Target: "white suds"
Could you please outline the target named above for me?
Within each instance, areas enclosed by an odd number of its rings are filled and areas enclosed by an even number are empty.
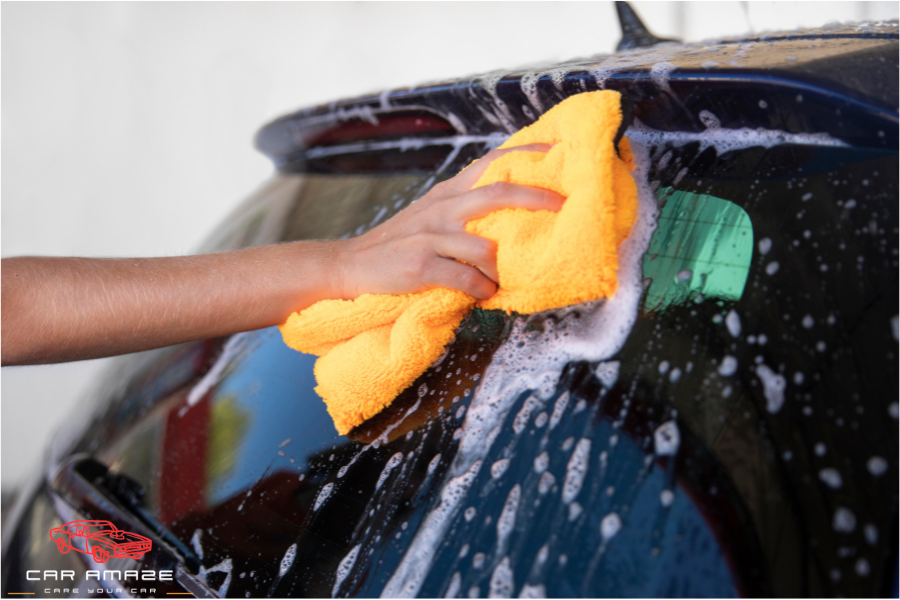
[[[202,560],[204,558],[204,554],[201,542],[202,530],[198,528],[195,531],[191,539],[191,544],[194,551],[198,558]]]
[[[563,503],[568,504],[574,500],[580,492],[589,466],[589,455],[591,447],[591,440],[587,438],[582,438],[578,442],[574,451],[568,462],[564,481],[563,485],[562,496]]]
[[[595,375],[603,387],[608,389],[613,387],[618,378],[620,369],[620,361],[609,361],[600,363],[595,370]]]
[[[738,362],[736,358],[730,355],[723,356],[723,358],[721,363],[718,368],[718,373],[725,377],[730,377],[736,373],[738,366]]]
[[[533,462],[534,467],[534,471],[539,474],[543,473],[548,468],[549,464],[549,457],[548,452],[544,451],[535,458]]]
[[[763,385],[766,399],[768,412],[773,414],[778,412],[781,408],[784,402],[784,394],[786,382],[784,377],[777,374],[764,364],[759,364],[756,368],[756,373]]]
[[[457,571],[452,575],[450,583],[446,592],[444,598],[454,598],[458,597],[461,586],[461,575],[459,571]]]
[[[505,556],[497,565],[494,570],[490,580],[488,598],[511,598],[514,586],[513,573],[510,563],[509,557]]]
[[[731,335],[736,338],[740,336],[742,329],[741,321],[739,316],[736,311],[733,309],[728,312],[725,318],[725,323],[728,330]]]
[[[856,517],[850,510],[844,507],[840,507],[834,512],[833,523],[833,528],[840,533],[851,533],[856,528]]]
[[[671,490],[665,489],[660,493],[660,502],[663,507],[670,507],[674,500],[674,494]]]
[[[437,453],[432,459],[429,463],[427,469],[427,475],[433,474],[440,462],[441,458],[441,453]]]
[[[441,491],[441,503],[426,516],[402,560],[382,592],[382,597],[415,597],[428,573],[428,569],[422,567],[430,567],[435,553],[440,546],[439,541],[443,536],[458,505],[467,492],[481,467],[481,460],[477,460],[462,474],[449,480]]]
[[[656,454],[662,456],[674,456],[677,452],[680,445],[680,431],[675,421],[668,421],[657,428],[654,433],[654,445]]]
[[[520,434],[526,428],[531,416],[532,412],[542,407],[543,403],[536,397],[532,393],[525,401],[516,416],[513,423],[513,429],[516,434]]]
[[[581,515],[583,511],[583,507],[576,501],[569,504],[568,511],[568,521],[570,522],[574,521]]]
[[[361,545],[357,544],[350,551],[340,562],[336,572],[336,577],[332,592],[332,598],[336,598],[341,585],[351,571],[356,562]]]
[[[318,510],[325,501],[329,498],[332,493],[335,484],[333,482],[327,484],[322,488],[317,496],[313,509],[314,512]]]
[[[288,547],[279,565],[279,577],[283,577],[290,569],[296,556],[297,544],[293,544]]]
[[[643,258],[655,229],[658,212],[655,197],[647,182],[647,174],[650,163],[647,148],[638,143],[632,146],[637,167],[633,173],[638,190],[638,206],[637,217],[629,235],[619,246],[618,287],[613,297],[548,311],[529,317],[544,320],[544,332],[535,338],[528,319],[519,316],[513,323],[509,336],[495,352],[466,413],[457,453],[449,469],[450,480],[441,492],[442,502],[426,516],[382,593],[383,597],[411,597],[417,595],[432,566],[433,559],[461,499],[479,470],[483,459],[491,449],[490,431],[498,430],[518,398],[528,390],[534,390],[539,397],[551,397],[563,369],[571,362],[599,362],[612,358],[624,345],[636,320],[643,290],[642,266]],[[554,478],[545,470],[537,488],[545,493],[552,487]],[[497,85],[492,79],[485,87]]]
[[[883,458],[879,456],[873,456],[867,460],[867,468],[873,476],[878,477],[882,475],[887,471],[889,466],[887,461]]]
[[[671,72],[678,68],[676,67],[678,66],[666,61],[654,63],[650,70],[650,76],[653,82],[659,87],[671,93],[671,89],[668,82],[669,76]]]
[[[622,526],[621,520],[618,514],[613,512],[606,515],[601,522],[600,529],[601,536],[603,541],[606,542],[618,533]]]
[[[508,468],[509,464],[509,459],[499,459],[498,461],[494,462],[491,466],[490,472],[493,479],[499,479],[505,473]]]
[[[522,589],[519,595],[519,598],[526,599],[539,599],[547,597],[546,589],[544,584],[530,585],[532,584],[525,584]]]
[[[819,479],[822,481],[832,489],[838,489],[842,487],[843,480],[840,474],[836,469],[830,468],[826,468],[819,471]]]
[[[548,471],[544,471],[546,472],[542,473],[538,484],[538,491],[541,495],[545,494],[552,488],[556,481],[554,475]]]
[[[210,573],[219,572],[225,573],[225,579],[221,586],[216,590],[215,590],[219,597],[226,597],[232,578],[232,574],[233,564],[231,558],[226,558],[221,562],[214,566],[207,569],[201,565],[199,571],[200,578],[208,585],[208,581],[207,577]]]
[[[719,155],[732,151],[758,146],[769,148],[783,144],[790,144],[835,147],[847,147],[846,143],[825,133],[792,133],[776,130],[741,128],[743,129],[709,128],[699,133],[655,130],[645,125],[636,117],[625,135],[633,142],[639,142],[649,147],[666,144],[678,147],[694,142],[700,142],[699,152],[703,152],[706,148],[714,147]]]
[[[510,491],[504,505],[496,524],[497,534],[497,546],[500,551],[504,550],[510,535],[515,525],[516,516],[521,496],[521,486],[517,483]]]
[[[558,425],[568,405],[570,396],[569,392],[567,391],[560,395],[555,404],[550,420],[549,429],[552,430]]]
[[[389,459],[380,475],[375,487],[376,491],[380,488],[389,476],[392,470],[402,462],[403,458],[403,452],[397,452]]]

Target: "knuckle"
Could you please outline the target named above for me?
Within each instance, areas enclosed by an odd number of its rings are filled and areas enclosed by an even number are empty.
[[[503,197],[509,195],[511,187],[509,183],[503,182],[497,182],[487,186],[487,193],[488,197],[494,199]]]
[[[474,268],[467,268],[460,273],[459,279],[461,287],[471,294],[477,291],[481,282],[478,274]]]
[[[490,262],[494,260],[496,253],[496,243],[485,238],[479,238],[476,242],[476,255],[484,262]]]

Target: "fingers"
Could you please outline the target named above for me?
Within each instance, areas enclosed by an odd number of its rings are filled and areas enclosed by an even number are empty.
[[[438,236],[435,241],[434,246],[435,251],[442,257],[450,259],[458,259],[475,266],[494,282],[499,283],[499,277],[496,264],[496,244],[492,241],[479,236],[467,233],[458,233]]]
[[[433,266],[426,271],[426,283],[434,286],[450,288],[465,292],[480,300],[485,300],[493,296],[497,289],[496,284],[477,268],[452,259],[438,258]]]
[[[459,174],[443,184],[449,194],[459,194],[470,190],[479,180],[492,161],[509,152],[519,151],[548,152],[553,145],[536,143],[516,147],[494,150],[490,152],[470,165]]]
[[[501,182],[478,188],[461,195],[454,201],[453,217],[465,223],[470,220],[479,218],[502,208],[522,208],[533,211],[542,210],[558,211],[565,201],[565,197],[555,192],[545,189]]]

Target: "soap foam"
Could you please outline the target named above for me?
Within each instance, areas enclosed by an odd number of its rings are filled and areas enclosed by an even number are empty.
[[[526,427],[530,419],[532,412],[542,407],[543,403],[538,398],[531,394],[526,400],[514,419],[513,425],[513,429],[516,434],[520,434]]]
[[[776,373],[765,364],[761,364],[756,367],[756,373],[763,385],[766,399],[768,412],[773,414],[779,412],[784,402],[784,394],[786,382],[784,377]]]
[[[375,487],[376,491],[380,488],[389,476],[392,470],[402,462],[403,458],[403,452],[397,452],[389,459],[380,475]]]
[[[498,431],[515,402],[529,389],[550,397],[564,368],[571,362],[597,362],[611,359],[623,346],[637,318],[642,291],[642,260],[657,225],[658,210],[655,197],[646,180],[650,162],[647,149],[636,143],[633,148],[637,167],[634,172],[638,193],[637,218],[627,239],[619,245],[618,289],[613,297],[539,313],[531,317],[544,320],[545,333],[536,339],[527,328],[527,319],[520,317],[513,323],[510,335],[496,351],[465,416],[458,451],[449,469],[450,480],[441,492],[441,503],[428,514],[382,593],[382,597],[411,597],[417,594],[432,565],[436,550],[452,521],[461,499],[474,479],[492,445],[491,432]],[[549,491],[551,474],[544,472],[538,485]],[[578,443],[589,450],[590,441],[585,439]]]
[[[521,496],[521,486],[517,483],[510,491],[506,501],[497,522],[497,541],[498,553],[504,551],[509,537],[515,525],[516,516]]]
[[[572,502],[580,492],[589,466],[589,457],[591,446],[591,440],[582,437],[578,442],[574,451],[568,462],[562,492],[562,499],[564,504],[568,504]]]
[[[297,544],[293,544],[288,547],[279,565],[279,577],[283,577],[290,569],[296,556]]]
[[[513,574],[509,557],[505,556],[495,568],[490,581],[488,598],[508,598],[512,597],[514,587]]]
[[[210,568],[206,568],[201,565],[199,571],[199,575],[203,582],[208,584],[207,576],[212,573],[218,572],[225,573],[225,579],[219,588],[215,590],[219,597],[226,597],[232,578],[232,574],[233,564],[231,558],[227,558]]]
[[[846,143],[825,133],[791,133],[778,130],[770,130],[762,128],[753,129],[749,128],[733,129],[717,127],[708,128],[702,132],[664,131],[650,128],[635,118],[625,135],[632,141],[650,147],[655,146],[659,147],[668,146],[680,147],[695,142],[700,143],[700,152],[712,146],[718,154],[759,146],[770,148],[778,145],[789,144],[836,147],[848,147]]]
[[[400,597],[410,598],[416,596],[424,580],[433,561],[435,554],[457,508],[480,470],[482,462],[478,459],[463,473],[450,479],[441,491],[440,504],[427,515],[397,568],[383,590],[381,597],[385,598]]]
[[[552,414],[550,418],[549,427],[550,430],[554,429],[560,421],[564,412],[568,405],[570,397],[569,391],[565,391],[560,395],[555,404]]]
[[[331,495],[333,491],[335,484],[332,482],[327,484],[322,488],[317,496],[313,509],[314,512],[318,510],[321,506]]]
[[[340,562],[336,572],[336,578],[332,593],[332,598],[336,597],[341,585],[349,574],[356,562],[361,545],[357,543],[351,550]]]

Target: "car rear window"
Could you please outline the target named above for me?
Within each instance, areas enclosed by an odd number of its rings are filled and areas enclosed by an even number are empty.
[[[596,596],[875,595],[880,588],[896,536],[897,400],[897,154],[860,148],[791,144],[723,151],[670,140],[650,147],[649,182],[660,205],[658,225],[642,263],[644,291],[637,319],[622,348],[606,361],[565,363],[540,389],[522,390],[505,410],[495,409],[482,380],[502,356],[538,354],[588,313],[581,307],[530,317],[476,310],[466,318],[446,354],[381,414],[345,437],[338,436],[314,388],[314,357],[289,350],[273,328],[155,354],[128,373],[144,373],[118,391],[102,422],[106,440],[92,448],[102,461],[143,485],[147,508],[202,559],[204,578],[221,595],[375,596],[387,589],[429,596],[545,595]],[[361,174],[280,174],[234,215],[207,249],[224,249],[277,241],[354,236],[383,221],[487,148],[481,145],[462,151],[443,173]],[[478,467],[460,452],[460,439],[487,413],[499,424],[483,432]]]

